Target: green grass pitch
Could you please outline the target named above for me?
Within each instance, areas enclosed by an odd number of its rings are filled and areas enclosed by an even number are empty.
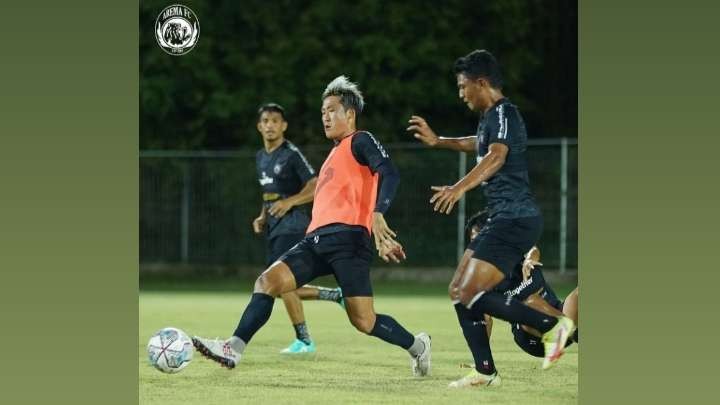
[[[226,337],[233,331],[250,295],[220,291],[141,291],[139,299],[139,399],[141,404],[231,404],[250,403],[291,404],[406,403],[441,404],[485,403],[498,404],[577,404],[578,386],[578,348],[573,344],[553,370],[541,371],[541,359],[529,356],[514,345],[508,324],[498,320],[494,322],[492,344],[496,365],[503,379],[502,387],[456,390],[446,388],[449,382],[464,375],[469,369],[460,368],[460,363],[473,363],[449,300],[441,295],[413,295],[376,292],[375,311],[391,315],[413,333],[427,331],[432,337],[433,347],[431,376],[417,379],[411,375],[409,357],[404,350],[357,332],[350,324],[342,308],[331,302],[305,301],[305,312],[310,332],[318,347],[317,354],[291,358],[278,353],[293,340],[294,334],[282,302],[276,301],[271,319],[255,336],[235,370],[227,370],[195,353],[191,364],[179,374],[165,375],[148,364],[145,346],[152,333],[165,326],[179,327],[191,335]]]

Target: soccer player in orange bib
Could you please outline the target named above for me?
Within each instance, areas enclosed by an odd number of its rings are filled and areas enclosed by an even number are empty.
[[[357,130],[357,120],[364,106],[363,96],[356,85],[341,75],[329,83],[322,96],[322,120],[326,137],[335,143],[320,171],[315,193],[311,221],[304,239],[284,254],[257,279],[252,297],[231,337],[223,340],[194,337],[192,342],[201,354],[229,368],[234,368],[253,336],[269,319],[275,298],[310,282],[318,277],[332,274],[343,291],[348,319],[357,330],[407,350],[411,359],[412,373],[418,377],[429,374],[431,355],[430,337],[424,332],[414,336],[390,316],[374,313],[373,294],[369,271],[373,255],[370,235],[373,234],[375,247],[382,260],[398,262],[406,257],[402,247],[395,239],[396,235],[383,218],[394,197],[399,181],[399,175],[388,154],[370,132]]]
[[[259,108],[257,128],[263,139],[263,148],[256,153],[256,165],[258,180],[263,192],[263,201],[260,214],[252,223],[254,232],[258,234],[265,232],[268,252],[266,266],[270,265],[302,239],[311,219],[302,205],[312,201],[317,181],[315,171],[297,146],[285,138],[288,123],[285,118],[284,108],[275,103],[266,103]],[[306,285],[281,296],[294,329],[296,338],[289,346],[280,352],[284,354],[297,354],[314,353],[316,349],[315,343],[311,338],[304,314],[302,300],[321,300],[332,301],[344,306],[341,290],[315,286]]]

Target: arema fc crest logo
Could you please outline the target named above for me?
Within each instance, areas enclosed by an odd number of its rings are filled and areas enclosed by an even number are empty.
[[[176,4],[167,7],[158,15],[155,25],[155,35],[159,46],[168,54],[177,56],[186,54],[194,48],[198,41],[200,30],[199,22],[194,12],[189,8],[183,5]]]

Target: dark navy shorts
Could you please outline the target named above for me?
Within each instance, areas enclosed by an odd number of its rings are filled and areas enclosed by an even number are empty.
[[[266,266],[268,267],[273,263],[281,256],[305,237],[304,233],[299,233],[297,234],[285,234],[276,236],[268,240],[267,245]]]
[[[295,278],[296,285],[300,286],[309,283],[318,277],[332,274],[343,291],[343,296],[349,297],[373,295],[369,272],[374,253],[369,234],[363,231],[340,231],[332,233],[319,235],[309,234],[296,245],[279,258],[284,263],[289,267]]]
[[[467,247],[473,251],[473,258],[489,262],[499,269],[509,280],[515,266],[523,261],[525,255],[538,241],[541,235],[543,226],[543,220],[541,216],[508,219],[502,218],[491,218]]]

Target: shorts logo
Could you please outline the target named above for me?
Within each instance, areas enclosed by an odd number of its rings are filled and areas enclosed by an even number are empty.
[[[183,5],[176,4],[167,7],[161,11],[156,20],[155,27],[155,35],[159,46],[167,53],[171,55],[177,56],[186,54],[194,48],[198,41],[200,30],[199,22],[194,12],[189,8]]]
[[[504,293],[507,297],[507,301],[508,301],[513,297],[514,297],[518,295],[533,284],[533,278],[532,276],[527,279],[523,281],[515,288],[511,290],[505,291]]]
[[[317,235],[313,237],[313,241],[315,244],[319,243],[319,235]]]

